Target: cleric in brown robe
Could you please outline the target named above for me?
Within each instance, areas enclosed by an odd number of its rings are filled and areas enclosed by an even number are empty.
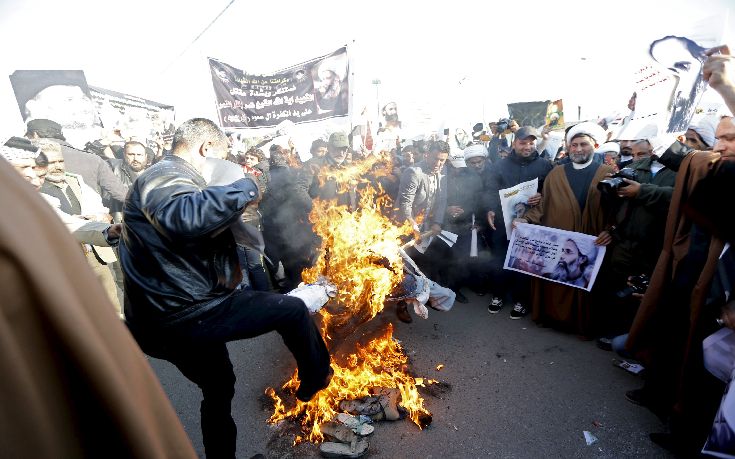
[[[667,440],[685,456],[693,455],[703,444],[722,392],[722,385],[704,369],[702,346],[704,338],[719,328],[716,319],[720,313],[719,307],[714,308],[707,303],[711,282],[718,268],[718,260],[723,251],[724,241],[718,234],[718,228],[703,223],[699,216],[704,211],[718,206],[723,219],[728,219],[731,208],[721,200],[729,198],[728,194],[719,193],[702,197],[700,191],[726,164],[735,162],[735,123],[731,117],[724,117],[718,125],[714,151],[694,151],[685,156],[679,167],[666,225],[663,249],[628,336],[625,348],[645,363],[648,372],[644,388],[626,393],[628,399],[649,408],[661,417],[670,416],[671,437]],[[667,151],[668,155],[675,150],[676,143]],[[651,439],[664,446],[657,436]],[[732,193],[731,184],[726,193]]]
[[[517,222],[527,222],[560,229],[599,236],[594,244],[607,245],[611,240],[610,236],[604,229],[604,216],[601,204],[601,195],[597,188],[597,183],[613,172],[613,168],[594,160],[594,151],[605,139],[605,133],[596,123],[584,122],[573,127],[567,134],[567,144],[571,162],[555,167],[548,175],[544,183],[541,204],[530,209],[524,219],[516,219]],[[532,290],[532,320],[572,333],[587,337],[591,337],[593,331],[590,310],[590,297],[587,291],[544,280],[534,279]]]
[[[87,263],[80,248],[62,222],[34,188],[5,159],[0,159],[0,208],[4,210],[0,223],[0,347],[0,449],[3,457],[22,458],[79,458],[83,457],[126,458],[196,458],[196,454],[177,416],[142,352],[114,311],[104,290]]]

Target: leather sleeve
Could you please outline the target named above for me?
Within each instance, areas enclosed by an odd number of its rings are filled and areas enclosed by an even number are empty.
[[[257,185],[251,178],[244,178],[225,186],[211,186],[200,190],[192,180],[181,176],[169,176],[147,182],[140,191],[141,197],[141,208],[146,217],[159,232],[171,240],[196,238],[215,233],[237,220],[248,203],[257,199],[259,193]]]

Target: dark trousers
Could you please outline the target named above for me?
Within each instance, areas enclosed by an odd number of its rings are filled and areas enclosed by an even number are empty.
[[[296,360],[301,384],[316,385],[324,381],[329,370],[330,357],[326,346],[303,301],[297,298],[273,293],[245,290],[237,292],[209,311],[185,323],[169,328],[143,331],[130,324],[130,328],[144,351],[151,356],[169,361],[202,390],[203,398],[200,410],[204,447],[208,458],[234,458],[236,446],[236,427],[231,414],[231,401],[234,396],[235,376],[226,346],[226,342],[255,337],[276,330]]]
[[[489,252],[481,234],[478,234],[478,257],[470,257],[471,241],[471,231],[467,230],[458,229],[450,227],[449,231],[458,234],[458,238],[451,250],[451,257],[448,263],[449,269],[448,281],[446,286],[457,292],[461,287],[466,286],[479,293],[487,293],[491,270],[490,252]]]
[[[244,280],[247,276],[248,284],[253,290],[262,291],[270,291],[271,289],[267,274],[264,267],[262,254],[256,249],[249,247],[238,246],[237,251]]]
[[[508,248],[508,241],[502,241],[495,246],[493,253],[493,257],[490,263],[491,290],[494,296],[501,298],[507,304],[520,303],[528,307],[530,302],[531,281],[532,277],[519,272],[503,269],[506,255]]]

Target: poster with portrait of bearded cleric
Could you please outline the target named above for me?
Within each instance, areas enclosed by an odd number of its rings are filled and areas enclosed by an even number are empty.
[[[633,76],[633,95],[627,107],[632,111],[624,120],[622,129],[616,137],[622,140],[629,140],[666,133],[681,134],[686,131],[694,115],[700,112],[699,104],[707,87],[703,72],[703,65],[707,58],[706,51],[710,48],[720,45],[725,28],[723,18],[711,16],[697,21],[685,21],[675,29],[651,42],[646,48],[647,59],[642,59]]]
[[[101,130],[102,126],[90,94],[90,89],[82,70],[17,70],[9,76],[23,121],[27,122],[34,119],[50,119],[61,125],[63,134],[68,142],[78,148],[84,148],[85,143],[101,138]]]
[[[504,264],[504,268],[588,291],[592,289],[604,257],[606,248],[594,244],[596,236],[553,228],[528,224],[519,224],[512,232]]]
[[[349,66],[347,48],[343,47],[332,53],[268,75],[254,75],[212,58],[209,61],[220,125],[226,128],[272,127],[287,119],[295,123],[307,122],[348,115],[349,95]]]

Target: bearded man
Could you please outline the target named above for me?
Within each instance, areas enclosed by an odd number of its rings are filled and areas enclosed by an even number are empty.
[[[593,161],[594,150],[607,138],[601,127],[591,122],[583,122],[571,128],[567,134],[566,141],[571,162],[556,167],[547,176],[543,187],[541,203],[529,210],[524,218],[516,219],[515,222],[540,224],[544,226],[599,236],[594,244],[603,246],[608,244],[611,240],[610,234],[604,230],[604,214],[601,204],[601,195],[597,188],[597,183],[613,172],[613,168]],[[592,335],[589,293],[573,287],[541,280],[534,280],[532,292],[532,316],[535,321],[550,325],[565,331],[588,337]]]

